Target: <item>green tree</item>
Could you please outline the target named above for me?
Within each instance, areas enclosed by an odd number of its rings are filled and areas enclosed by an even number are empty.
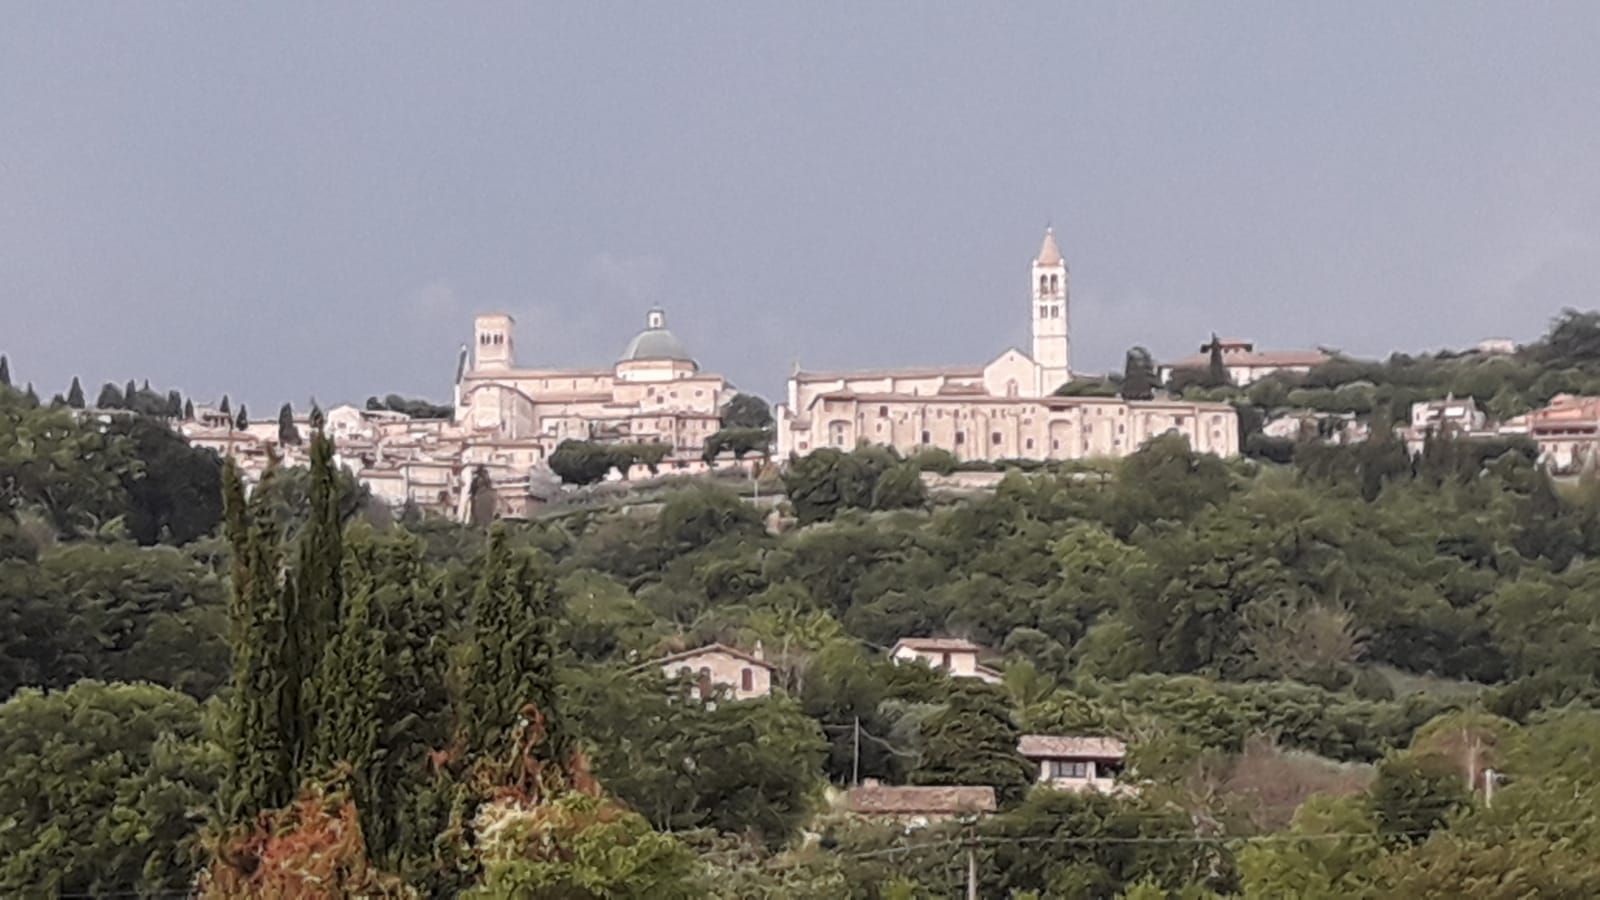
[[[1371,813],[1381,836],[1391,844],[1419,843],[1434,831],[1445,827],[1451,815],[1469,805],[1468,795],[1459,775],[1448,760],[1437,757],[1400,755],[1388,758],[1380,763],[1370,793]]]
[[[584,441],[569,440],[561,442],[548,458],[548,466],[562,481],[569,484],[584,485],[595,483],[603,479],[616,463],[614,455],[604,446]]]
[[[78,377],[74,376],[72,381],[66,398],[66,402],[69,407],[75,409],[83,409],[85,406],[85,399],[83,390]]]
[[[182,414],[183,421],[194,421],[195,415],[192,400],[186,399],[183,401]]]
[[[248,428],[250,422],[245,404],[241,403],[237,414],[234,421],[234,427],[238,430],[244,430]]]
[[[504,525],[493,527],[471,603],[472,633],[462,716],[465,744],[470,753],[501,756],[525,730],[521,751],[498,776],[514,783],[536,783],[543,768],[567,766],[574,745],[557,700],[553,635],[555,621],[553,580],[545,562],[511,548]]]
[[[469,522],[476,527],[485,528],[495,520],[497,500],[496,491],[486,466],[478,465],[473,470],[469,490]]]
[[[137,468],[124,471],[120,478],[127,497],[127,524],[130,535],[143,546],[161,542],[183,545],[214,532],[222,519],[222,464],[215,453],[193,447],[163,423],[142,417],[115,420],[106,427],[107,436],[121,441],[137,461]]]
[[[285,402],[280,409],[278,416],[278,439],[281,444],[291,446],[298,446],[301,442],[301,436],[294,420],[293,410],[291,404]]]
[[[1153,398],[1157,379],[1153,359],[1149,351],[1141,346],[1135,346],[1126,352],[1124,371],[1119,393],[1124,400],[1149,400]]]
[[[4,355],[0,353],[0,388],[8,388],[12,387],[11,373],[8,358]]]
[[[97,409],[118,409],[125,408],[124,394],[114,384],[106,383],[102,388],[97,398],[95,405]]]
[[[911,776],[914,783],[930,785],[991,785],[1003,802],[1010,804],[1019,801],[1033,781],[1033,767],[1017,752],[1020,730],[1012,718],[1002,696],[991,687],[962,680],[951,685],[943,708],[924,724],[922,760]]]
[[[84,680],[64,691],[45,693],[28,690],[0,705],[0,827],[0,892],[8,896],[153,896],[187,891],[198,867],[199,849],[191,813],[205,806],[222,767],[218,752],[205,738],[199,703],[184,695],[149,684],[108,684]]]
[[[688,900],[702,895],[696,882],[697,861],[693,853],[673,836],[653,832],[641,816],[581,794],[569,794],[531,808],[489,807],[490,827],[497,837],[480,851],[486,863],[482,882],[462,896],[471,900],[515,900],[532,897],[568,898],[572,900]]]
[[[221,399],[218,409],[219,412],[224,415],[231,415],[232,411],[228,395],[224,394]]]
[[[1218,337],[1213,333],[1211,340],[1207,346],[1209,356],[1205,382],[1206,387],[1222,387],[1231,385],[1232,381],[1227,369],[1222,350],[1222,344]]]
[[[772,428],[773,422],[770,406],[762,397],[746,393],[738,393],[724,405],[721,411],[721,429],[745,429],[768,430]]]

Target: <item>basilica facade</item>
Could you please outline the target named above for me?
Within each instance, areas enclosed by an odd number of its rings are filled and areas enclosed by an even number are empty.
[[[1047,229],[1039,252],[1029,265],[1029,309],[1032,322],[1032,353],[1010,348],[984,365],[927,368],[838,371],[794,371],[788,380],[785,401],[776,407],[778,454],[802,455],[822,447],[850,449],[862,442],[891,446],[905,455],[929,448],[943,448],[962,460],[1073,459],[1126,456],[1148,440],[1170,431],[1182,434],[1196,450],[1231,457],[1239,452],[1237,414],[1230,404],[1171,400],[1127,401],[1116,398],[1054,396],[1054,390],[1071,380],[1070,290],[1067,265],[1052,231]]]
[[[514,354],[514,321],[508,314],[477,315],[469,360],[464,358],[455,389],[455,424],[484,442],[501,444],[522,465],[540,464],[559,443],[567,439],[667,444],[677,454],[699,456],[706,438],[718,431],[721,407],[733,396],[733,387],[720,375],[703,373],[690,353],[667,327],[665,310],[653,308],[646,315],[645,327],[633,337],[613,366],[592,369],[520,368]]]

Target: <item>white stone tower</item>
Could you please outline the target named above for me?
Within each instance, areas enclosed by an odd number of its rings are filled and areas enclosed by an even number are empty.
[[[475,317],[474,371],[510,370],[514,365],[513,345],[514,318],[505,314],[483,314]]]
[[[1051,228],[1047,227],[1041,249],[1031,265],[1033,359],[1039,368],[1038,395],[1048,395],[1070,379],[1070,343],[1068,270]]]

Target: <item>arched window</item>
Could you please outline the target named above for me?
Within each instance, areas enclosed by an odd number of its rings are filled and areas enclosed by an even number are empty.
[[[1049,277],[1041,273],[1039,286],[1039,290],[1042,294],[1048,292]]]
[[[1006,397],[1016,397],[1018,394],[1018,384],[1014,379],[1008,381],[1006,385]]]
[[[1049,276],[1050,292],[1053,294],[1059,290],[1059,282],[1058,280],[1059,276],[1053,274]]]

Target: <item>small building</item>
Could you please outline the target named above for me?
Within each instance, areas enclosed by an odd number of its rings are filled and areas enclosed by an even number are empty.
[[[1484,430],[1487,425],[1487,417],[1472,397],[1458,399],[1449,394],[1445,399],[1424,401],[1413,403],[1411,409],[1411,428],[1420,432],[1431,428],[1435,434],[1476,432]]]
[[[1600,461],[1600,397],[1559,394],[1552,398],[1547,406],[1526,415],[1526,432],[1538,446],[1540,462],[1557,472],[1574,472]],[[1515,433],[1505,429],[1501,433]]]
[[[682,676],[698,679],[698,689],[702,696],[709,695],[714,686],[725,686],[735,700],[763,698],[770,695],[774,666],[765,661],[763,651],[759,642],[751,654],[719,643],[715,643],[668,656],[655,662],[667,677]]]
[[[1001,673],[979,663],[979,655],[984,648],[967,640],[952,638],[905,638],[898,641],[890,651],[890,657],[898,663],[922,662],[934,668],[943,670],[953,677],[976,678],[987,683],[996,684],[1001,681]]]
[[[1117,785],[1115,778],[1125,767],[1126,748],[1123,742],[1114,738],[1073,736],[1025,735],[1020,738],[1018,749],[1020,754],[1038,766],[1037,782],[1057,788],[1081,792],[1085,791],[1112,792],[1130,790],[1125,786]]]
[[[866,779],[861,785],[850,789],[846,796],[846,808],[851,814],[887,820],[906,825],[919,826],[963,816],[988,815],[997,809],[996,795],[992,786],[884,786],[874,779]]]
[[[1328,353],[1318,350],[1257,351],[1253,342],[1237,338],[1218,338],[1223,364],[1233,385],[1242,387],[1275,373],[1284,372],[1303,375],[1332,358]],[[1211,358],[1211,342],[1199,347],[1199,353],[1161,366],[1160,376],[1163,383],[1170,380],[1174,372],[1181,370],[1209,370]]]

